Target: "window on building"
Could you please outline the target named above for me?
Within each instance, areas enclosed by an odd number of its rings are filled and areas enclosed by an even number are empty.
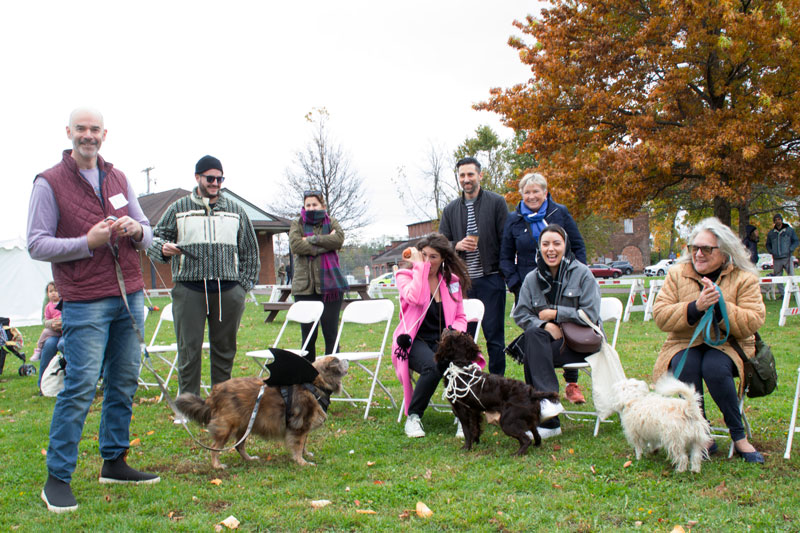
[[[633,224],[633,219],[624,219],[624,233],[628,234],[632,234],[634,233]]]

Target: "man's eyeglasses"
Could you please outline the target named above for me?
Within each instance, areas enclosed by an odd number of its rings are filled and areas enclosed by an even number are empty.
[[[714,250],[720,248],[717,246],[702,246],[690,245],[689,250],[692,255],[695,255],[700,250],[704,256],[710,256]]]
[[[304,199],[310,197],[321,197],[322,195],[321,191],[315,190],[305,190],[303,193],[303,197]]]
[[[198,174],[202,177],[210,184],[215,182],[215,181],[219,183],[220,184],[225,180],[225,176],[213,176],[201,174]]]

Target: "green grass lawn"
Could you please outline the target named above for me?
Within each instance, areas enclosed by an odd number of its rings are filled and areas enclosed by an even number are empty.
[[[363,420],[363,407],[335,401],[331,406],[327,425],[310,436],[309,445],[318,466],[302,468],[291,462],[282,443],[250,438],[248,451],[262,460],[246,465],[234,451],[222,455],[228,470],[211,470],[209,454],[190,440],[182,427],[173,425],[170,409],[156,400],[158,391],[140,389],[135,401],[130,462],[133,466],[161,474],[160,484],[135,487],[98,484],[101,461],[97,447],[101,397],[92,407],[85,427],[72,486],[79,503],[79,511],[59,516],[48,512],[38,496],[46,478],[45,453],[54,398],[38,397],[35,378],[17,376],[19,361],[9,357],[0,384],[0,513],[0,531],[213,531],[216,524],[233,514],[244,531],[448,530],[453,531],[671,531],[676,524],[695,531],[800,531],[799,442],[789,462],[783,456],[800,354],[800,318],[789,318],[786,327],[777,327],[779,303],[769,301],[767,323],[760,332],[773,349],[778,363],[779,387],[770,397],[746,401],[746,411],[754,432],[752,441],[768,460],[763,467],[718,455],[704,464],[701,474],[674,474],[663,453],[645,457],[637,463],[617,421],[602,425],[598,438],[592,436],[593,422],[563,420],[564,435],[548,440],[521,458],[511,456],[519,445],[491,426],[471,452],[464,452],[456,439],[452,413],[428,411],[423,419],[427,437],[413,440],[406,438],[387,397],[379,390],[368,420]],[[622,324],[617,347],[627,375],[649,380],[654,358],[665,336],[652,322],[642,323],[642,313],[633,313],[630,321]],[[275,323],[264,325],[261,308],[249,303],[241,327],[235,376],[256,375],[257,366],[243,352],[271,345],[286,313],[281,313]],[[344,349],[353,350],[378,343],[382,330],[360,327],[345,336]],[[387,357],[379,374],[399,403],[403,395]],[[361,392],[368,386],[363,373],[353,366],[344,383],[350,391]],[[300,346],[299,326],[292,326],[285,335],[286,347]],[[22,328],[30,354],[41,327]],[[419,500],[432,509],[432,518],[420,519],[413,510]],[[507,375],[521,379],[521,368],[509,359]],[[506,340],[516,337],[519,329],[507,318]],[[148,341],[158,319],[155,312],[147,320]],[[709,415],[715,425],[721,425],[720,413],[710,406]],[[332,504],[313,510],[310,501],[326,499]],[[158,337],[168,343],[174,334],[169,326]],[[582,375],[581,384],[588,390],[590,381]]]

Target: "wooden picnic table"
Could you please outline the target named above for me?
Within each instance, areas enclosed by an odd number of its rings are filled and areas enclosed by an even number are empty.
[[[284,286],[279,288],[279,292],[278,300],[274,302],[267,302],[263,303],[264,311],[269,313],[265,320],[265,323],[273,322],[280,311],[287,310],[291,307],[292,303],[288,301],[291,291],[291,286]],[[368,300],[372,299],[368,293],[369,285],[364,282],[359,284],[351,284],[345,293],[345,297],[342,303],[343,307],[354,301],[361,300]],[[349,298],[346,294],[354,292],[358,294],[358,298]]]

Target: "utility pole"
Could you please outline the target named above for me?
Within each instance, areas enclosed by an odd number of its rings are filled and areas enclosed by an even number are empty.
[[[142,172],[146,174],[147,185],[147,189],[146,194],[150,194],[150,172],[156,168],[151,166],[146,168],[141,171]]]

